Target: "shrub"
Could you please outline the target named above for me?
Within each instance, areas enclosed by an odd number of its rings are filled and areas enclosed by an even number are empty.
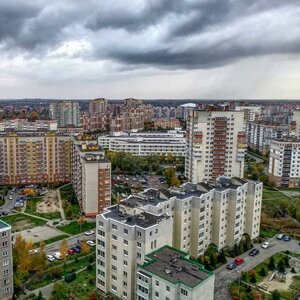
[[[78,263],[78,260],[79,262],[77,255],[75,258],[75,262]]]
[[[257,282],[255,274],[253,273],[250,277],[250,282],[252,283],[256,283]]]
[[[268,274],[267,273],[264,267],[262,267],[259,273],[260,276],[264,277]]]
[[[92,265],[90,264],[87,265],[87,270],[90,271],[92,270]]]
[[[293,266],[291,269],[291,273],[296,273],[295,268]]]
[[[67,282],[71,282],[76,279],[76,273],[72,272],[74,273],[70,273],[65,276],[65,281]]]
[[[92,263],[94,260],[93,256],[89,256],[88,261],[90,263]]]
[[[54,278],[60,278],[63,272],[62,268],[58,267],[56,267],[50,270],[50,275]]]
[[[94,284],[94,276],[93,275],[89,275],[87,279],[87,280],[89,284]]]

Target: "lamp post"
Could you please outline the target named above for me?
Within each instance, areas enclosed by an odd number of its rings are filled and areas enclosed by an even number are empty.
[[[237,270],[238,276],[238,296],[240,296],[240,286],[241,276],[241,272],[237,266],[236,272]]]

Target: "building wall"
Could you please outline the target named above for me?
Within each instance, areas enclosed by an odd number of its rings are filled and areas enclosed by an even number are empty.
[[[11,300],[13,297],[13,259],[12,255],[11,232],[11,227],[0,220],[0,266],[1,264],[0,273],[0,300]]]

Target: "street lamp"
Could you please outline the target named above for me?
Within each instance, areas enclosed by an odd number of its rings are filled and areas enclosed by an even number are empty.
[[[241,276],[241,272],[237,266],[236,272],[237,270],[238,276],[238,296],[240,296],[240,288]]]

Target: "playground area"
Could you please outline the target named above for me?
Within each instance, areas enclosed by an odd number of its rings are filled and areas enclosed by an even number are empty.
[[[41,201],[37,204],[36,208],[36,212],[39,213],[44,213],[59,212],[60,207],[56,192],[55,190],[48,190],[48,192],[42,197]]]

